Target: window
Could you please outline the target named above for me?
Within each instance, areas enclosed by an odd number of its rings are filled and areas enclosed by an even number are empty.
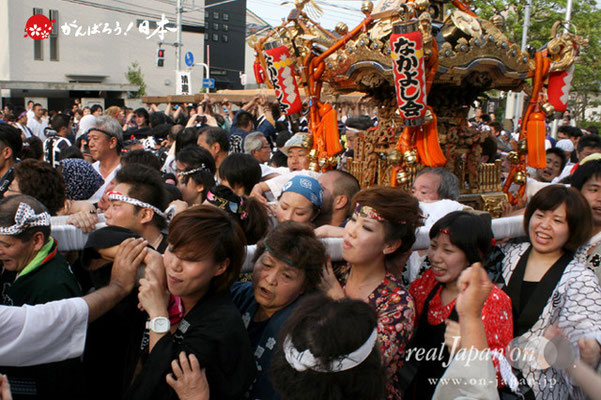
[[[204,34],[204,40],[207,41],[209,40],[209,35],[206,31]]]
[[[213,12],[213,19],[219,19],[219,12],[215,12],[217,11]]]
[[[219,30],[219,25],[218,23],[214,23],[213,26],[213,30]]]
[[[49,17],[50,21],[55,20],[55,23],[53,24],[53,28],[50,34],[49,40],[50,48],[50,61],[59,61],[58,50],[58,41],[59,19],[59,15],[57,10],[49,10]]]
[[[229,21],[229,14],[224,12],[223,15],[223,20],[225,21]]]
[[[229,30],[229,25],[227,24],[222,24],[222,30],[226,32],[230,31]]]
[[[212,39],[214,42],[218,42],[219,40],[219,35],[215,33],[213,33],[212,38]]]
[[[229,35],[227,34],[223,34],[222,37],[222,41],[227,43],[228,41],[229,43]]]
[[[34,50],[34,60],[43,60],[43,50],[42,46],[43,40],[33,40]],[[34,8],[33,11],[33,15],[43,14],[43,10],[40,8]]]

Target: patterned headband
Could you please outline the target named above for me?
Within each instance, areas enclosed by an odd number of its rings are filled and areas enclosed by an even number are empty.
[[[244,199],[240,197],[240,202],[231,201],[217,195],[210,191],[208,191],[206,197],[209,202],[219,208],[227,211],[228,209],[234,214],[238,215],[241,220],[247,219],[248,214],[244,206]]]
[[[355,209],[355,213],[362,217],[376,220],[380,222],[383,222],[388,221],[372,207],[368,206],[364,206],[360,204],[357,204]]]
[[[338,357],[326,365],[322,364],[319,359],[314,356],[309,349],[300,352],[294,347],[289,334],[285,339],[283,349],[285,353],[285,358],[291,367],[300,372],[310,369],[319,372],[327,372],[327,373],[344,371],[355,367],[363,362],[371,353],[377,340],[377,331],[375,327],[368,339],[356,350],[351,353]]]
[[[372,207],[370,206],[365,206],[358,203],[357,204],[354,212],[361,217],[368,218],[376,220],[380,222],[384,222],[389,221],[385,218]],[[405,224],[408,222],[404,220],[391,221],[396,224]]]
[[[107,194],[108,199],[120,201],[131,204],[138,207],[144,208],[148,208],[154,211],[158,215],[163,218],[167,220],[167,215],[156,207],[152,205],[130,197],[126,196],[119,192],[112,191]]]
[[[203,170],[208,170],[204,163],[199,165],[201,166],[190,170],[179,171],[175,174],[178,176],[187,176]]]
[[[50,226],[50,214],[47,212],[43,212],[39,214],[36,214],[33,208],[24,202],[21,202],[15,215],[15,224],[8,227],[0,227],[0,234],[14,236],[23,233],[26,229],[38,226]]]

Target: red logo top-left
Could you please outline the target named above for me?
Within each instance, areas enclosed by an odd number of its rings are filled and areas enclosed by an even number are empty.
[[[25,33],[24,37],[30,36],[29,37],[35,40],[40,40],[48,38],[53,28],[52,24],[57,21],[53,20],[49,20],[46,16],[39,14],[30,17],[27,21],[25,28]]]

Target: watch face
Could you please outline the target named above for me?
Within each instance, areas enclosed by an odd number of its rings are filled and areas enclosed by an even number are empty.
[[[155,325],[157,330],[160,331],[164,332],[168,330],[169,328],[169,320],[165,318],[157,319]]]

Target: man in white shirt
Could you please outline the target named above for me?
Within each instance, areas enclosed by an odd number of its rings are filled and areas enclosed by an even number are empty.
[[[33,133],[36,136],[42,140],[42,142],[45,141],[46,137],[45,133],[45,129],[48,125],[48,121],[42,118],[43,112],[41,104],[37,103],[33,107],[33,111],[34,115],[33,118],[28,118],[27,126]]]
[[[96,125],[88,131],[88,144],[91,156],[97,161],[93,165],[94,169],[102,176],[105,182],[89,200],[93,202],[99,201],[106,189],[115,176],[121,166],[120,161],[121,159],[120,154],[123,142],[122,129],[119,123],[115,118],[108,116],[104,116],[96,119]]]

